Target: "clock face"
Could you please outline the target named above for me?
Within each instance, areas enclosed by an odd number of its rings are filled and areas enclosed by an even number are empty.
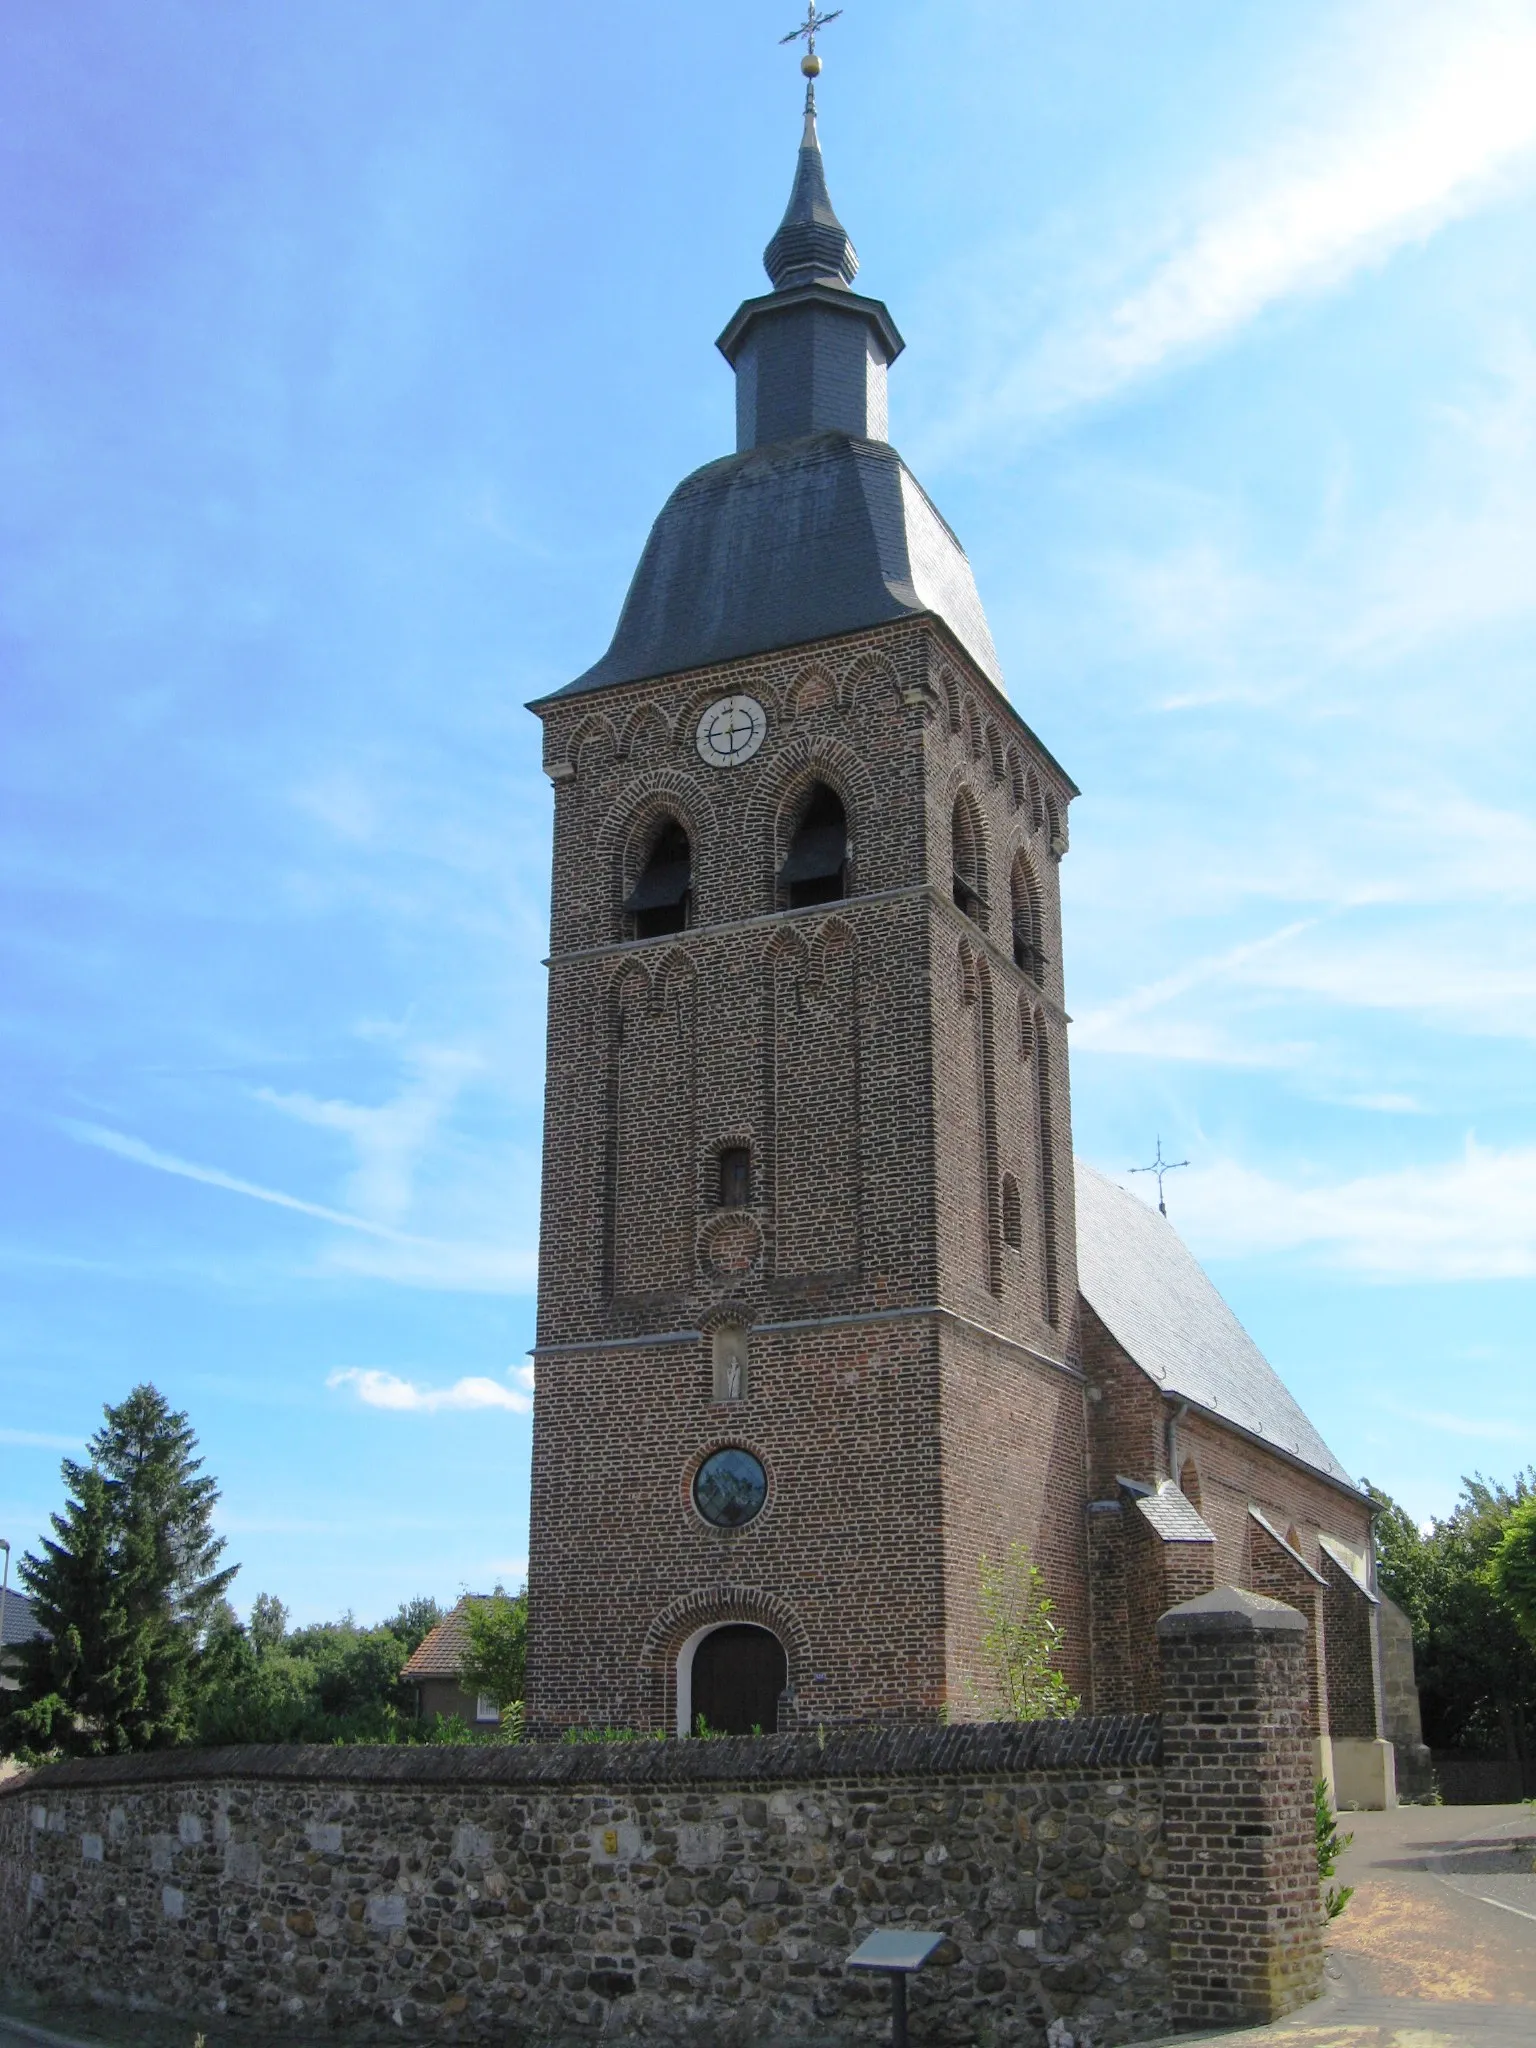
[[[709,765],[722,768],[734,767],[750,760],[760,748],[767,731],[767,715],[760,702],[748,695],[733,695],[718,700],[704,712],[697,729],[696,742],[699,755]]]

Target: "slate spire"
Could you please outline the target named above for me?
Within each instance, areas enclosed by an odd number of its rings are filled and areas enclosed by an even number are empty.
[[[816,123],[815,81],[807,84],[803,133],[791,197],[782,221],[764,253],[764,265],[776,292],[811,284],[850,288],[858,269],[858,256],[830,201]]]

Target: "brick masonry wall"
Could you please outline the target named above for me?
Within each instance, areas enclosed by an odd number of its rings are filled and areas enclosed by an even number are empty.
[[[539,1439],[532,1508],[540,1538],[531,1576],[534,1613],[528,1679],[537,1732],[589,1725],[673,1729],[676,1659],[684,1641],[708,1621],[752,1620],[774,1629],[787,1650],[789,1682],[810,1725],[856,1718],[933,1719],[941,1702],[944,1614],[936,1337],[926,1321],[753,1332],[746,1400],[713,1404],[710,1346],[697,1338],[615,1354],[586,1353],[541,1361],[541,1411],[557,1419]],[[766,1510],[740,1530],[713,1529],[694,1509],[689,1486],[700,1457],[723,1442],[744,1444],[763,1458],[771,1486]]]
[[[1078,1303],[1078,1357],[1086,1378],[1090,1424],[1090,1494],[1096,1500],[1117,1499],[1119,1477],[1128,1477],[1150,1486],[1166,1476],[1166,1409],[1159,1390],[1116,1341],[1086,1302]]]
[[[1248,1545],[1248,1506],[1256,1504],[1284,1537],[1294,1526],[1300,1539],[1297,1548],[1307,1563],[1321,1570],[1318,1532],[1334,1535],[1355,1549],[1369,1549],[1371,1524],[1368,1502],[1222,1427],[1217,1420],[1191,1413],[1178,1426],[1178,1455],[1181,1466],[1192,1458],[1199,1476],[1201,1513],[1217,1537],[1217,1582],[1240,1583]]]
[[[932,2044],[1044,2044],[1048,2028],[1099,2048],[1166,2030],[1169,2000],[1157,1725],[1081,1720],[1026,1728],[962,1728],[723,1743],[465,1751],[265,1750],[106,1760],[45,1770],[0,1794],[0,1955],[11,1992],[154,2008],[280,2037],[562,2043],[618,2036],[692,2048],[880,2042],[889,2037],[885,1983],[847,1972],[845,1958],[868,1932],[885,1924],[934,1929],[949,1939],[912,1991],[914,2036]]]
[[[1330,1735],[1338,1737],[1373,1740],[1382,1734],[1376,1675],[1374,1607],[1353,1578],[1324,1552],[1319,1560],[1326,1590],[1323,1595],[1325,1637],[1327,1645],[1326,1682]]]
[[[1190,1411],[1177,1423],[1175,1452],[1181,1480],[1193,1473],[1193,1498],[1217,1539],[1212,1566],[1215,1584],[1247,1586],[1300,1607],[1314,1622],[1312,1698],[1326,1702],[1333,1735],[1375,1732],[1364,1724],[1374,1709],[1374,1669],[1367,1603],[1341,1582],[1331,1608],[1307,1573],[1291,1569],[1260,1536],[1248,1510],[1256,1505],[1283,1538],[1295,1530],[1298,1554],[1314,1572],[1327,1573],[1319,1532],[1337,1537],[1356,1550],[1369,1550],[1370,1514],[1365,1501],[1222,1426],[1219,1419]],[[1103,1529],[1094,1528],[1094,1707],[1099,1711],[1157,1710],[1157,1666],[1146,1637],[1146,1621],[1180,1598],[1180,1583],[1160,1580],[1125,1519],[1105,1514]],[[1095,1502],[1116,1499],[1119,1475],[1153,1486],[1170,1476],[1167,1431],[1169,1404],[1087,1306],[1081,1303],[1078,1354],[1088,1387],[1090,1493]],[[1345,1669],[1335,1691],[1326,1669],[1336,1653]],[[1336,1652],[1325,1640],[1330,1624],[1339,1640]],[[1109,1531],[1122,1530],[1118,1552]]]
[[[1307,1670],[1308,1732],[1315,1737],[1328,1731],[1329,1721],[1326,1673],[1327,1645],[1324,1621],[1324,1587],[1294,1551],[1250,1518],[1248,1569],[1245,1582],[1255,1591],[1286,1604],[1301,1614],[1307,1627],[1303,1640]]]
[[[530,1550],[529,1724],[550,1734],[573,1723],[665,1725],[679,1646],[708,1621],[752,1617],[781,1635],[802,1720],[923,1719],[953,1704],[956,1645],[974,1610],[975,1542],[1034,1541],[1084,1656],[1081,1390],[1068,1354],[1075,1262],[1058,874],[1070,785],[1010,708],[933,623],[906,621],[839,640],[541,706],[556,797],[545,1154]],[[804,797],[818,778],[838,790],[850,823],[849,896],[837,905],[790,912],[776,882]],[[622,906],[663,814],[683,822],[693,849],[694,902],[686,931],[642,942],[627,935]],[[755,1452],[770,1472],[769,1510],[735,1536],[707,1529],[687,1493],[702,1456],[732,1442]],[[769,735],[751,762],[722,772],[699,761],[693,735],[707,705],[739,691],[765,705]],[[962,788],[979,819],[987,904],[978,923],[951,902],[951,812]],[[747,1329],[747,1398],[729,1407],[713,1399],[712,1332],[727,1323]],[[720,1208],[718,1155],[740,1145],[753,1155],[749,1202]],[[955,1369],[954,1331],[1000,1338],[1010,1363]],[[1013,953],[1013,877],[1036,951],[1021,969]],[[1019,1194],[1019,1244],[1003,1241],[1003,1174]],[[962,1376],[983,1409],[971,1414],[953,1396]]]
[[[1270,2022],[1322,1990],[1322,1927],[1312,1808],[1313,1761],[1302,1616],[1258,1595],[1222,1588],[1160,1619],[1172,1994],[1175,2023],[1188,2028]]]
[[[1062,1639],[1061,1669],[1086,1704],[1091,1687],[1088,1588],[1083,1495],[1084,1427],[1082,1392],[1077,1376],[1043,1366],[1026,1354],[953,1322],[942,1325],[942,1467],[940,1478],[944,1543],[946,1692],[953,1712],[964,1719],[999,1710],[976,1654],[983,1625],[979,1605],[980,1556],[1002,1563],[1013,1541],[1022,1540],[1044,1577]]]

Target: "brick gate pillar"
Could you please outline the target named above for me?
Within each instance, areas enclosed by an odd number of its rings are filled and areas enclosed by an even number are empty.
[[[1277,1600],[1223,1586],[1170,1610],[1157,1621],[1162,1673],[1172,2011],[1177,2026],[1264,2024],[1322,1992],[1322,1921],[1313,1824],[1313,1758],[1304,1618]]]

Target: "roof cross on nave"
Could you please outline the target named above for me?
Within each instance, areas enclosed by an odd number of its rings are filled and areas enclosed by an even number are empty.
[[[1170,1172],[1188,1166],[1188,1160],[1175,1162],[1165,1161],[1161,1152],[1161,1138],[1158,1134],[1154,1161],[1145,1166],[1128,1169],[1132,1173],[1153,1173],[1157,1175],[1159,1212],[1166,1218],[1167,1214],[1163,1188],[1164,1177]]]

